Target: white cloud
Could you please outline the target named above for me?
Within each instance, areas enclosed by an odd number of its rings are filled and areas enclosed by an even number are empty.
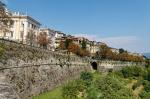
[[[121,36],[123,37],[119,36],[121,37],[111,37],[105,38],[101,38],[100,41],[104,42],[110,45],[112,45],[115,46],[113,45],[118,46],[123,46],[135,44],[139,41],[139,40],[140,39],[135,36]]]

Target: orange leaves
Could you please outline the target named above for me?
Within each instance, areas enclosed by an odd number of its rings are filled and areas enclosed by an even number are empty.
[[[68,47],[68,51],[83,57],[84,56],[89,56],[90,55],[89,51],[86,50],[81,48],[79,45],[72,43],[70,43]]]
[[[59,47],[59,49],[65,50],[65,46],[64,42],[61,41]]]
[[[99,56],[103,59],[119,60],[122,61],[127,61],[142,62],[143,61],[143,57],[142,56],[138,56],[130,54],[126,51],[124,51],[120,50],[122,51],[118,51],[122,53],[117,53],[112,51],[107,45],[103,45],[101,46],[100,47],[100,51],[95,54],[98,56]]]
[[[47,45],[49,42],[49,40],[46,33],[40,33],[37,38],[38,39],[38,43],[42,46],[47,46]]]
[[[75,54],[83,57],[84,56],[89,56],[90,54],[90,52],[85,49],[82,49],[79,45],[74,43],[70,41],[63,41],[65,42],[61,41],[60,44],[59,48],[63,50],[67,49],[68,51],[74,53]],[[68,46],[65,46],[66,45]]]
[[[80,47],[76,44],[72,43],[70,43],[68,47],[68,51],[69,51],[76,54],[80,51]]]

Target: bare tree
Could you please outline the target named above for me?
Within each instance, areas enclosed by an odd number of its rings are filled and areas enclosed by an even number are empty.
[[[44,48],[47,49],[47,47],[50,42],[50,41],[46,33],[45,32],[42,32],[37,36],[38,44],[41,45],[39,46]]]

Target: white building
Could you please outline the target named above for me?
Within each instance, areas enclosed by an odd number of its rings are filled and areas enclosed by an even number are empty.
[[[10,27],[10,32],[5,32],[0,34],[0,36],[6,38],[17,41],[26,42],[27,35],[32,31],[32,34],[33,32],[36,37],[38,32],[39,34],[39,29],[41,24],[36,20],[29,16],[18,12],[10,12],[12,13],[11,20],[12,18],[12,23]]]
[[[59,31],[54,31],[55,33],[55,40],[54,47],[55,49],[59,47],[60,43],[61,42],[63,37],[67,37],[65,36],[67,35]]]

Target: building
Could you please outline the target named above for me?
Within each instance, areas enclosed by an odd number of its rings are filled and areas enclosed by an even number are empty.
[[[59,31],[54,31],[54,33],[55,37],[54,35],[55,39],[54,47],[56,50],[59,46],[61,41],[64,41],[66,38],[66,34],[63,33]]]
[[[119,54],[119,49],[115,48],[110,48],[112,52]]]
[[[59,31],[54,31],[55,33],[55,38],[59,38],[67,36],[66,35],[66,34]]]
[[[40,25],[41,25],[38,21],[27,15],[19,12],[11,12],[12,16],[11,15],[12,22],[9,28],[10,28],[9,30],[11,31],[7,32],[4,32],[0,34],[1,37],[6,38],[8,39],[17,41],[26,43],[27,39],[29,34],[35,37],[39,32]]]

